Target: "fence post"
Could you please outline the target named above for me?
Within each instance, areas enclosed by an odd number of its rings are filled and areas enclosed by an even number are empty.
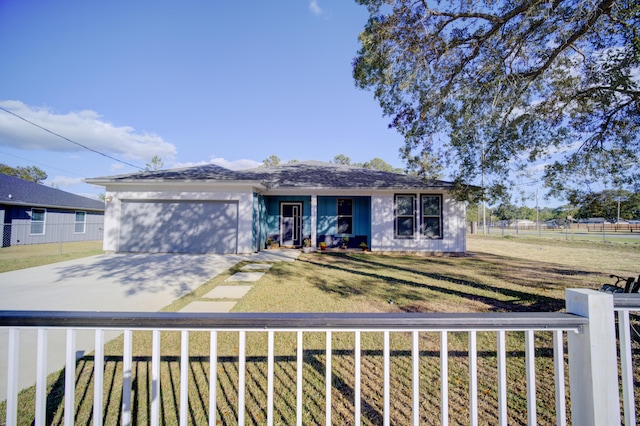
[[[581,333],[568,332],[568,346],[572,424],[577,425],[621,425],[614,313],[612,295],[592,290],[582,289],[566,289],[566,312],[589,318],[589,323]]]

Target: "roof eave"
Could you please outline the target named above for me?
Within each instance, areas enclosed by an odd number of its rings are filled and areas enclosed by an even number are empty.
[[[171,186],[185,185],[186,184],[200,186],[213,186],[236,187],[256,187],[262,189],[268,188],[261,181],[253,180],[230,180],[208,179],[143,179],[98,179],[84,179],[84,182],[91,184],[102,186],[116,186],[120,185],[127,186],[133,185],[150,186],[164,185]]]
[[[80,206],[58,205],[47,204],[37,203],[33,203],[17,201],[0,201],[0,205],[5,205],[25,207],[45,208],[58,209],[69,209],[87,211],[91,211],[104,212],[106,208],[97,208]]]

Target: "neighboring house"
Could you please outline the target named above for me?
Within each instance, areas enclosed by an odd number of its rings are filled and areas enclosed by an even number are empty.
[[[340,246],[344,237],[349,237],[348,247],[357,248],[361,242],[366,242],[372,251],[402,251],[464,253],[466,249],[465,203],[457,201],[450,195],[451,183],[440,181],[424,182],[417,177],[320,162],[297,162],[285,165],[233,171],[214,165],[87,179],[86,182],[106,187],[106,204],[104,250],[118,252],[241,253],[249,253],[264,249],[267,239],[272,239],[285,247],[300,247],[305,238],[310,238],[313,248],[323,241],[330,247]]]
[[[77,195],[11,176],[0,174],[0,221],[2,225],[2,247],[31,244],[96,240],[101,240],[103,235],[104,217],[104,202]]]

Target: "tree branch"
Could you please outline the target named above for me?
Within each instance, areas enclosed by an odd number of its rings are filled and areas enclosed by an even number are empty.
[[[596,12],[588,19],[586,23],[575,32],[561,45],[555,49],[545,63],[541,67],[536,70],[520,74],[524,78],[536,78],[546,71],[560,54],[568,48],[583,35],[587,33],[590,28],[595,24],[600,17],[611,9],[614,0],[603,0],[596,8]]]

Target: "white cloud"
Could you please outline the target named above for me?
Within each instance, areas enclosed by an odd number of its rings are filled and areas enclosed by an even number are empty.
[[[215,164],[226,168],[232,170],[240,170],[254,168],[259,167],[263,163],[258,161],[247,159],[231,160],[227,160],[223,158],[212,156],[208,161],[192,162],[182,162],[173,164],[170,168],[179,168],[200,166],[210,164]]]
[[[78,184],[83,183],[83,178],[77,178],[62,176],[56,176],[56,177],[45,180],[45,184],[57,188],[63,188],[72,186]]]
[[[20,101],[0,100],[0,106],[40,126],[99,152],[124,159],[146,161],[155,155],[168,159],[176,155],[176,147],[155,133],[139,132],[131,126],[117,126],[104,120],[97,112],[90,110],[77,111],[64,114],[55,113],[48,108],[31,107]],[[62,152],[74,152],[85,151],[85,149],[22,120],[4,111],[0,111],[0,145],[26,150],[42,150]]]
[[[319,16],[323,14],[324,12],[322,8],[318,5],[318,1],[316,0],[310,0],[309,5],[309,9],[314,15]]]

